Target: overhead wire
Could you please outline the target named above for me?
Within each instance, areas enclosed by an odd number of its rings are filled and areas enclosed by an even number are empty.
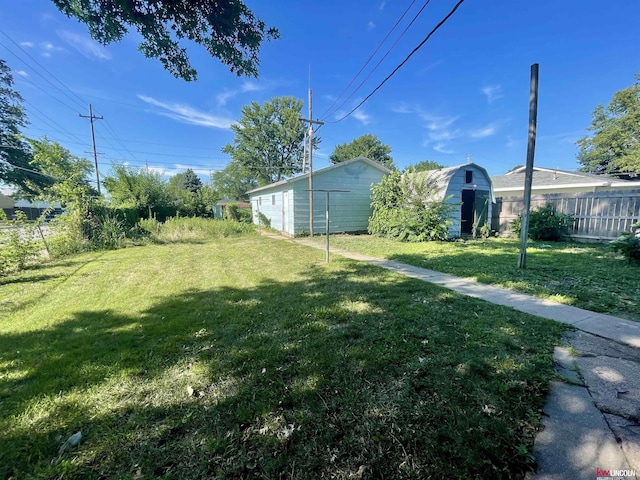
[[[0,28],[0,33],[4,36],[52,78],[58,82],[63,87],[71,93],[75,98],[75,99],[70,96],[63,90],[52,83],[48,78],[43,75],[36,69],[31,66],[23,59],[17,55],[4,44],[0,43],[3,46],[23,63],[28,66],[37,74],[68,98],[74,102],[79,101],[80,103],[85,102],[79,96],[45,67],[32,56],[7,34]]]
[[[326,118],[338,112],[362,87],[369,79],[400,41],[429,4],[431,0],[426,0],[418,12],[414,16],[405,28],[387,51],[362,81],[350,95],[337,107],[329,114],[324,117]]]
[[[416,0],[412,0],[411,2],[400,17],[378,45],[373,52],[365,62],[349,83],[332,103],[321,116],[325,118],[330,115],[328,113],[332,108],[340,99],[347,91],[366,67],[389,37],[406,15],[412,7]]]
[[[405,65],[408,61],[432,36],[436,31],[442,27],[457,10],[465,0],[459,0],[453,8],[427,35],[409,54],[380,84],[374,88],[372,92],[359,103],[349,112],[336,121],[325,121],[325,123],[338,123],[347,118],[362,106],[370,98],[401,68]]]

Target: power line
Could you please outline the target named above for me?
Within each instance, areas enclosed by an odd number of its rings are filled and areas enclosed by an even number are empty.
[[[55,88],[57,89],[73,102],[81,102],[78,104],[84,105],[85,102],[74,92],[41,64],[0,28],[0,33],[6,37],[11,42],[28,57],[37,65],[60,84],[63,87],[76,97],[76,100],[70,96],[54,84],[37,70],[31,66],[32,70]],[[26,65],[29,64],[4,45],[0,43],[2,45],[11,53],[19,59]]]
[[[416,0],[412,0],[410,4],[386,35],[376,48],[349,83],[338,96],[329,107],[321,117],[325,118],[329,116],[328,112],[331,111],[332,108],[347,91],[373,58],[379,50],[409,11],[414,4]]]
[[[359,108],[370,98],[413,56],[431,37],[439,28],[445,24],[447,20],[451,17],[465,0],[459,0],[457,4],[453,8],[429,33],[418,46],[416,46],[404,60],[363,100],[349,112],[338,120],[326,123],[339,123],[351,115]]]
[[[331,114],[333,114],[340,110],[355,94],[367,81],[371,76],[378,68],[387,57],[397,44],[403,37],[409,29],[421,14],[426,7],[430,2],[430,0],[427,0],[418,12],[413,18],[401,34],[369,73],[364,79],[357,87]]]

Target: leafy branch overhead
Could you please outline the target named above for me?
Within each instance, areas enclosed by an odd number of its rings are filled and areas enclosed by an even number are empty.
[[[52,0],[58,9],[69,17],[73,17],[87,25],[90,35],[97,41],[104,45],[122,40],[129,30],[135,31],[144,38],[137,48],[147,57],[159,59],[167,70],[176,77],[193,82],[197,77],[196,69],[192,67],[186,50],[177,40],[187,39],[204,47],[211,56],[217,58],[239,76],[257,76],[259,60],[258,54],[263,41],[280,38],[278,29],[266,26],[263,21],[255,17],[251,10],[240,0],[140,0],[132,1],[110,0]]]
[[[632,178],[640,174],[640,74],[636,74],[636,83],[615,93],[610,103],[605,107],[598,105],[592,113],[592,122],[588,130],[592,132],[590,136],[586,136],[577,141],[579,152],[577,156],[578,162],[583,165],[581,170],[586,172]]]

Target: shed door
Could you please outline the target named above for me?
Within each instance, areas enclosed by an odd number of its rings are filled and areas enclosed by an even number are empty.
[[[475,190],[462,190],[461,222],[461,234],[471,234],[473,226],[474,218]]]
[[[477,190],[475,196],[474,202],[475,206],[475,221],[478,228],[479,228],[487,224],[490,198],[490,191]]]
[[[288,203],[289,191],[283,191],[282,194],[282,231],[288,232],[288,230],[289,202]]]

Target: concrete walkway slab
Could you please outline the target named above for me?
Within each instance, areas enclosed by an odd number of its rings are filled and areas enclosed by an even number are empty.
[[[554,381],[544,410],[546,414],[542,421],[544,430],[537,436],[534,451],[537,462],[537,472],[527,477],[531,480],[564,480],[568,479],[585,480],[594,480],[596,476],[596,468],[611,470],[615,469],[624,470],[630,469],[624,453],[618,444],[602,414],[594,405],[586,388]]]

